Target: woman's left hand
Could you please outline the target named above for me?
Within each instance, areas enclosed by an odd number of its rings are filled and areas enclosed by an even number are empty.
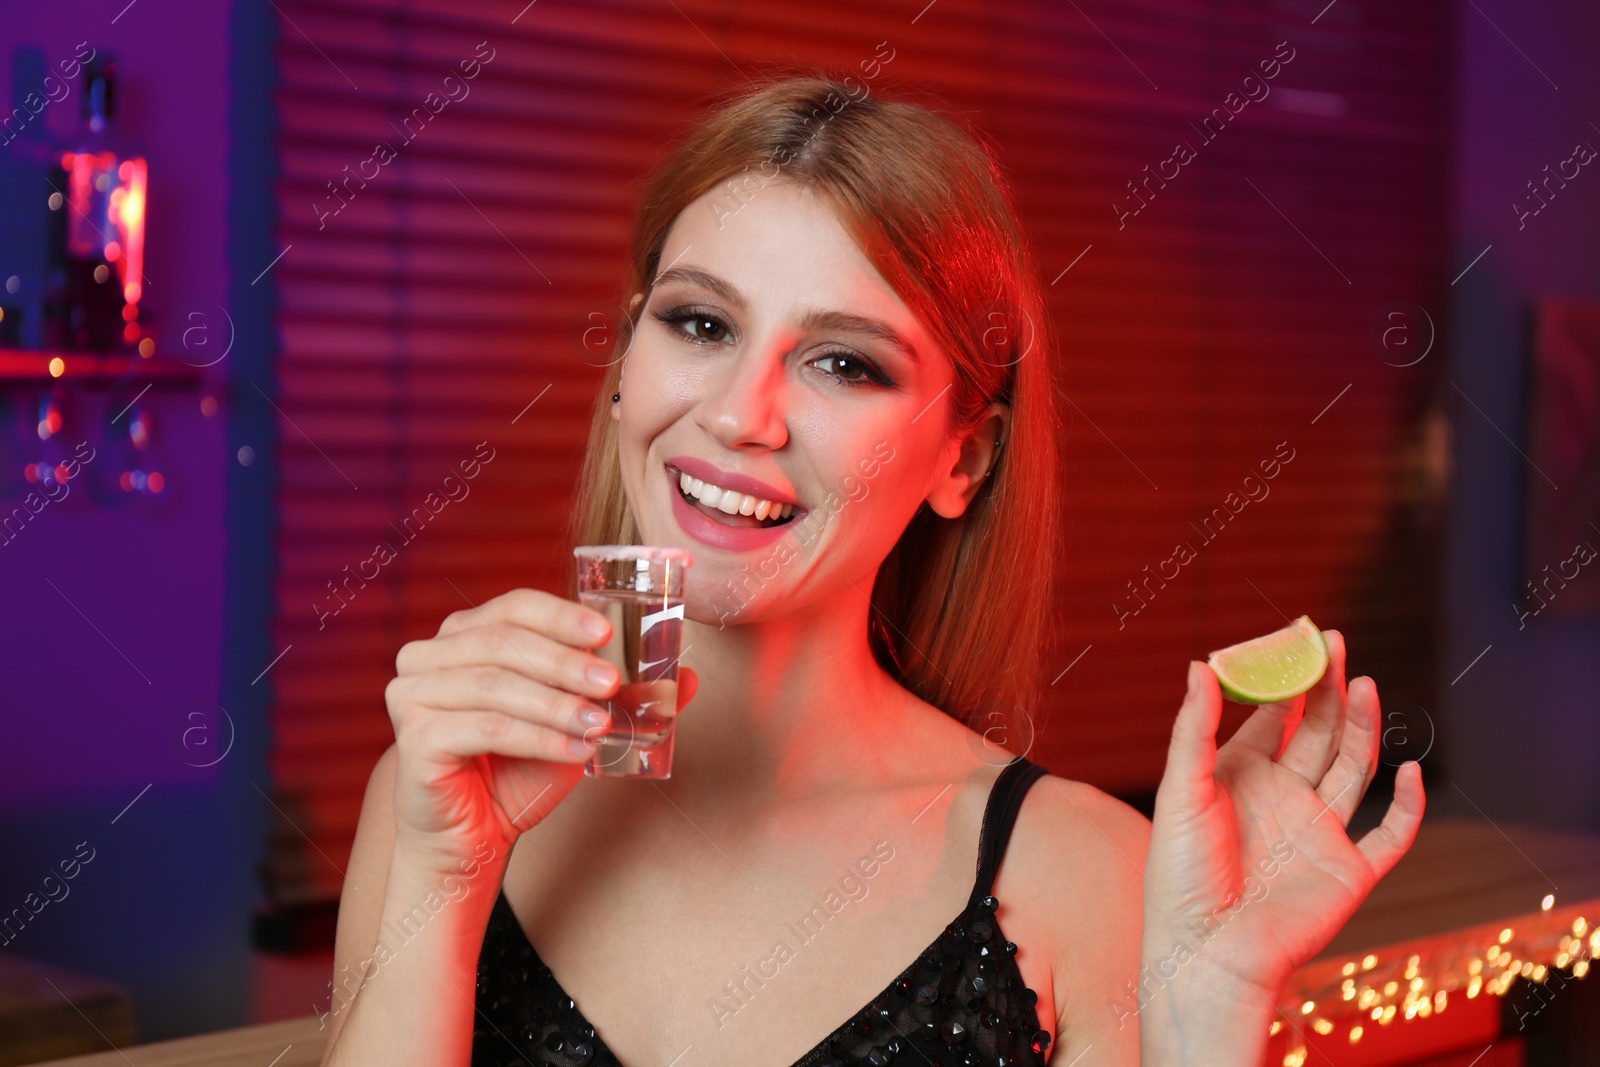
[[[1178,984],[1180,991],[1162,1013],[1197,1014],[1214,995],[1249,1000],[1259,1018],[1268,1019],[1290,974],[1324,947],[1410,846],[1425,808],[1419,765],[1409,761],[1398,769],[1394,797],[1380,825],[1353,843],[1345,830],[1374,775],[1379,749],[1380,712],[1375,683],[1366,676],[1344,681],[1345,646],[1341,633],[1324,630],[1330,657],[1324,676],[1310,692],[1286,702],[1261,705],[1220,749],[1215,745],[1222,700],[1216,676],[1205,663],[1190,663],[1189,690],[1174,727],[1166,769],[1158,790],[1146,871],[1142,980],[1149,985]],[[1203,1019],[1169,1019],[1192,1035]]]

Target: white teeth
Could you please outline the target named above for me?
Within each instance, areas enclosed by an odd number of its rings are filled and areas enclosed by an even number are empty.
[[[786,518],[793,514],[794,504],[782,504],[727,490],[680,472],[679,485],[684,493],[698,499],[707,506],[715,508],[731,515],[736,514],[756,517],[759,521],[768,518]]]

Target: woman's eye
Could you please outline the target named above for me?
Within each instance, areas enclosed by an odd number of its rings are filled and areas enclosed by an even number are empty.
[[[655,318],[682,339],[692,344],[723,344],[731,341],[731,329],[725,321],[714,314],[689,308],[679,308],[653,313]],[[879,385],[888,386],[894,385],[871,361],[849,350],[826,352],[809,363],[840,384],[855,386]]]
[[[884,380],[870,364],[849,352],[831,352],[817,358],[812,364],[822,368],[824,372],[850,384],[864,384],[873,383],[884,384]],[[831,369],[824,365],[832,363]]]
[[[728,326],[716,316],[701,312],[678,310],[657,315],[658,320],[692,340],[714,343],[718,343],[727,339]]]
[[[697,329],[704,328],[707,333],[701,334],[693,334],[692,330],[690,335],[699,336],[703,339],[714,341],[722,339],[721,334],[726,332],[726,327],[718,320],[712,317],[695,315],[690,317],[686,320],[686,324]]]

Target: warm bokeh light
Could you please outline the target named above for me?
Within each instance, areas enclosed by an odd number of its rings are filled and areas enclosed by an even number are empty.
[[[126,252],[118,261],[119,271],[127,302],[136,306],[142,295],[142,268],[144,237],[147,166],[143,159],[136,158],[123,161],[120,170],[124,185],[111,195],[110,209]]]

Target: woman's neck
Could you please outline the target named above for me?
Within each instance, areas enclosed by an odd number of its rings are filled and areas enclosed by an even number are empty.
[[[689,621],[684,625],[682,662],[698,674],[698,691],[675,725],[673,793],[696,797],[695,783],[707,784],[718,804],[737,804],[752,812],[794,796],[813,795],[840,781],[858,786],[864,775],[880,778],[882,765],[902,760],[897,748],[915,714],[915,699],[876,662],[867,640],[868,613],[873,610],[865,598],[848,592],[827,603],[771,619],[721,627]]]

